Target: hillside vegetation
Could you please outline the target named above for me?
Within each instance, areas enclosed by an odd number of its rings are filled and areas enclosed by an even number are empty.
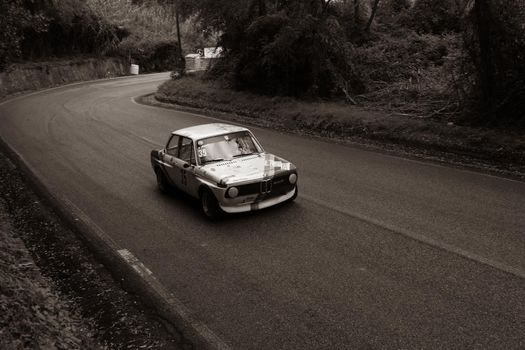
[[[103,0],[86,0],[86,4],[98,17],[102,18],[118,28],[123,28],[127,35],[118,45],[115,52],[126,57],[131,56],[147,71],[173,70],[176,65],[180,64],[178,50],[175,13],[175,8],[172,3],[160,1]],[[190,16],[180,24],[182,48],[184,52],[192,52],[196,48],[205,46],[210,44],[210,40],[206,38],[196,30],[195,18]]]
[[[293,0],[289,1],[273,0],[179,0],[186,16],[196,16],[204,30],[213,30],[221,33],[219,44],[225,48],[225,58],[209,72],[208,79],[221,80],[234,89],[245,90],[265,95],[290,96],[306,99],[342,99],[349,103],[370,106],[415,116],[440,117],[459,122],[490,126],[525,126],[525,118],[522,111],[525,106],[525,4],[521,1],[489,0]]]
[[[142,71],[151,71],[170,70],[180,63],[173,7],[169,4],[160,4],[156,1],[104,0],[0,0],[0,70],[5,69],[10,63],[45,61],[52,59],[72,59],[81,56],[97,57],[104,56],[120,57],[142,65]],[[184,48],[188,50],[193,49],[191,45],[200,46],[205,44],[203,36],[196,32],[191,18],[187,18],[181,25]]]
[[[0,65],[1,69],[13,62],[42,60],[57,57],[71,57],[75,55],[104,55],[116,47],[124,35],[124,33],[104,19],[96,16],[82,0],[68,0],[62,1],[40,0],[29,1],[21,0],[0,0]]]

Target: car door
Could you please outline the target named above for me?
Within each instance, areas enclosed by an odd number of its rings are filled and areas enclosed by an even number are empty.
[[[179,157],[176,164],[180,172],[180,176],[177,185],[186,192],[196,196],[198,184],[196,178],[195,172],[196,162],[195,151],[192,139],[186,137],[182,137],[180,142],[179,153]]]
[[[179,147],[181,139],[180,135],[172,135],[167,144],[163,157],[163,163],[164,161],[166,171],[172,183],[178,186],[178,179],[180,176],[180,172],[177,166],[177,161],[179,154]]]

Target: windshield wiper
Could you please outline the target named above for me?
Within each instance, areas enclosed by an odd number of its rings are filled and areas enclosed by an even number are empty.
[[[205,161],[205,165],[206,164],[214,162],[224,161],[224,158],[218,158],[214,159]]]
[[[238,154],[233,156],[233,158],[244,156],[248,156],[250,155],[257,154],[257,152],[250,152],[252,153]]]

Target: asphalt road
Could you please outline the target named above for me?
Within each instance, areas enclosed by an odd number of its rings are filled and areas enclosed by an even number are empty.
[[[525,349],[525,183],[454,168],[445,167],[264,129],[253,129],[267,150],[294,162],[299,168],[300,195],[295,203],[213,223],[204,220],[197,204],[182,196],[163,196],[158,192],[149,159],[150,150],[164,144],[171,130],[211,121],[205,117],[135,104],[132,97],[151,92],[168,75],[162,74],[74,85],[19,98],[0,105],[0,137],[10,144],[57,189],[122,246],[134,253],[178,299],[223,340],[236,349],[463,349]]]

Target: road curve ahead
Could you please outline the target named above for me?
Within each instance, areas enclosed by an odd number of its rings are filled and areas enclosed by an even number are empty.
[[[170,291],[204,323],[234,349],[525,349],[525,183],[386,155],[269,130],[253,129],[267,150],[294,162],[300,170],[300,194],[296,203],[211,223],[203,219],[197,204],[182,196],[163,196],[158,192],[149,161],[149,151],[164,144],[171,130],[211,121],[207,117],[135,104],[131,98],[153,91],[168,75],[160,74],[72,85],[11,100],[0,105],[0,137],[20,153],[25,160],[119,244],[139,258]]]

